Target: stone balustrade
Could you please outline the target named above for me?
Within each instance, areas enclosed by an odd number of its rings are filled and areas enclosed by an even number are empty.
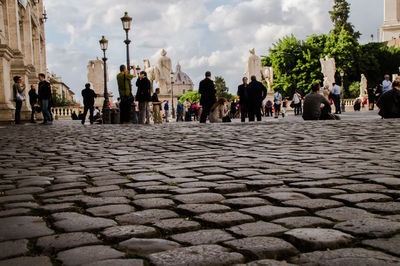
[[[80,110],[82,113],[83,111],[83,107],[53,107],[52,110],[55,120],[72,120],[71,116],[74,110],[77,115],[78,115]]]

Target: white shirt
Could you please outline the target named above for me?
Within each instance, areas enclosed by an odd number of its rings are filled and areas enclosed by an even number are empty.
[[[93,113],[93,116],[95,116],[99,114],[101,112],[97,109],[95,109]]]
[[[336,95],[340,95],[340,90],[341,90],[340,86],[336,85],[335,85],[332,90],[332,94]]]

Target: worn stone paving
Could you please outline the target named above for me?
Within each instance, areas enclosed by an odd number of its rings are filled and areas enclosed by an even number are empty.
[[[139,127],[134,125],[82,126],[77,123],[56,121],[52,126],[29,125],[0,128],[0,265],[250,265],[400,265],[400,120],[381,120],[374,114],[345,114],[343,121],[309,122],[293,119],[241,125],[237,123],[222,125],[175,124]]]

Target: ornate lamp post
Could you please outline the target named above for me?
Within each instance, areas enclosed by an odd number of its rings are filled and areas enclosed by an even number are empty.
[[[104,95],[103,114],[103,124],[110,124],[111,122],[111,116],[109,104],[109,98],[107,84],[107,64],[106,51],[108,48],[108,40],[103,36],[102,35],[102,39],[99,41],[101,49],[103,52],[104,58],[103,56],[104,68]]]
[[[125,12],[124,16],[122,17],[121,18],[122,25],[124,30],[126,34],[126,38],[124,42],[126,45],[126,51],[127,61],[126,66],[129,73],[130,73],[131,69],[130,60],[130,55],[129,46],[131,42],[131,40],[129,40],[129,32],[131,28],[132,19],[133,18],[128,15],[128,12]],[[136,109],[135,102],[133,102],[132,110],[131,111],[132,113],[131,117],[133,117],[133,122],[136,123]],[[130,85],[131,91],[132,93],[132,85],[130,80]]]
[[[341,80],[342,89],[341,87],[341,93],[340,95],[342,100],[341,105],[341,111],[344,112],[345,112],[346,107],[345,106],[345,102],[343,97],[344,93],[344,79],[345,73],[342,69],[340,72]]]
[[[176,118],[175,114],[174,99],[174,88],[173,88],[175,80],[175,76],[174,72],[171,72],[171,103],[172,109],[171,107],[172,113],[172,118],[174,119]]]

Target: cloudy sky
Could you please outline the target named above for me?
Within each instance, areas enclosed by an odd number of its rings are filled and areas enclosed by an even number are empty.
[[[87,80],[87,72],[86,68],[88,61],[103,56],[98,42],[103,34],[109,41],[109,88],[117,95],[116,77],[119,65],[126,62],[125,45],[123,41],[125,36],[120,19],[126,10],[133,19],[133,28],[130,33],[131,44],[131,60],[135,65],[141,64],[144,58],[149,58],[153,66],[159,57],[161,49],[165,48],[174,66],[180,61],[183,71],[189,75],[197,86],[207,69],[212,71],[213,75],[219,75],[224,77],[231,92],[235,93],[244,71],[249,49],[255,48],[258,55],[266,55],[271,44],[288,34],[293,34],[298,38],[303,38],[314,33],[327,33],[332,27],[328,11],[332,8],[333,0],[145,0],[71,0],[67,1],[51,0],[44,0],[49,19],[46,24],[48,70],[62,77],[64,82],[78,95],[77,100],[80,101],[80,92]],[[383,24],[383,0],[349,0],[352,8],[351,21],[363,35],[360,41],[364,43],[371,41],[371,34],[376,38],[378,28]]]

